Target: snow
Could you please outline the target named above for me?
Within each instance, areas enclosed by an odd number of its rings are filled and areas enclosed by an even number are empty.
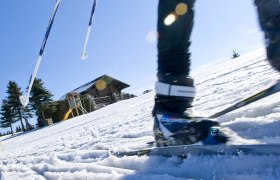
[[[259,156],[248,155],[232,156],[228,155],[210,156],[190,156],[186,159],[158,157],[136,156],[119,158],[107,153],[107,149],[114,150],[129,150],[143,148],[149,146],[147,142],[153,141],[153,120],[151,113],[153,106],[153,100],[155,93],[151,92],[138,97],[113,104],[91,113],[81,116],[38,130],[8,138],[1,138],[0,159],[0,174],[1,180],[26,179],[34,179],[38,180],[45,179],[164,179],[262,179],[280,179],[280,157],[271,155]],[[206,71],[198,73],[194,76],[197,86],[197,96],[194,103],[197,111],[202,112],[206,115],[211,115],[229,106],[238,101],[272,85],[280,76],[266,62],[263,50],[252,52],[237,59],[229,60],[214,65]],[[243,138],[249,141],[256,141],[260,143],[280,143],[280,104],[279,100],[280,92],[248,106],[232,112],[217,119],[225,127],[230,129]]]

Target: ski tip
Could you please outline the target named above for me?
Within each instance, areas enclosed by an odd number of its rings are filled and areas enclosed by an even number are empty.
[[[81,59],[84,60],[86,60],[88,56],[89,55],[85,52],[84,51],[81,55]]]

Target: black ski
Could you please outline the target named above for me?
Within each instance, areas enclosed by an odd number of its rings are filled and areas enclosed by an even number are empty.
[[[245,106],[252,103],[269,96],[280,91],[280,80],[278,80],[278,82],[270,87],[252,96],[237,103],[209,117],[210,118],[216,118],[220,116],[228,113],[235,110]]]
[[[280,144],[253,144],[251,145],[185,145],[175,146],[159,147],[147,148],[139,150],[120,152],[111,152],[111,154],[118,157],[129,156],[145,156],[143,155],[152,156],[160,156],[169,157],[176,156],[180,157],[185,158],[189,155],[235,155],[235,156],[247,154],[245,155],[272,155],[279,156],[280,154]]]

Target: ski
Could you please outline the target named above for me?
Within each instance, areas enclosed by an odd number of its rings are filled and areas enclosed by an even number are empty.
[[[276,93],[280,91],[280,80],[278,80],[277,83],[266,89],[246,99],[242,100],[239,102],[225,109],[210,116],[209,118],[216,118],[223,115],[240,108],[252,103],[269,96]]]
[[[96,1],[98,0],[94,0],[91,13],[89,22],[87,32],[85,41],[83,51],[81,55],[81,59],[84,60],[88,57],[88,55],[86,51],[89,38],[92,26],[92,24],[93,20],[96,7],[97,2]]]
[[[203,155],[232,155],[236,156],[241,155],[271,155],[280,156],[280,144],[253,144],[251,145],[183,145],[175,146],[157,147],[147,148],[139,150],[126,151],[120,152],[111,152],[111,154],[117,157],[132,156],[159,156],[170,157],[175,156],[185,158],[189,155],[194,155],[198,156]]]
[[[210,116],[209,118],[216,118],[223,115],[235,110],[236,110],[247,105],[252,103],[269,96],[278,92],[280,92],[280,80],[278,80],[277,83],[276,83],[268,88],[261,91],[250,97],[240,101],[233,105],[225,109]],[[156,142],[152,141],[147,143],[149,145],[151,145],[155,143]]]
[[[164,156],[169,157],[174,156],[185,157],[189,154],[196,155],[201,155],[205,154],[210,155],[227,154],[236,155],[240,154],[265,155],[265,154],[280,155],[280,144],[268,144],[246,145],[229,145],[223,144],[225,145],[184,145],[176,146],[158,147],[146,148],[138,150],[130,151],[116,152],[112,152],[112,154],[119,157],[124,156],[141,156],[145,155],[150,156]],[[215,118],[247,105],[269,96],[276,93],[280,91],[280,79],[275,84],[264,90],[229,107],[217,113],[209,117],[211,118]],[[149,145],[154,144],[154,142],[148,142]]]
[[[28,90],[26,95],[19,96],[21,104],[25,107],[26,107],[29,102],[29,98],[32,86],[37,74],[42,58],[44,51],[49,35],[51,31],[52,26],[56,15],[57,13],[58,8],[60,4],[61,0],[56,0],[56,3],[53,12],[49,21],[49,23],[43,40],[36,63],[34,70],[32,74],[31,80],[29,85]]]

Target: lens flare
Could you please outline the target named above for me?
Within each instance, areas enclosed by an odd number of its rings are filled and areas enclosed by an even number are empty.
[[[156,41],[158,38],[158,33],[154,30],[152,31],[150,31],[146,36],[146,40],[148,43],[152,43]]]
[[[104,90],[105,89],[107,85],[105,81],[103,80],[98,80],[95,85],[98,91],[99,90]]]
[[[175,11],[177,15],[183,15],[187,13],[188,9],[188,8],[187,4],[183,3],[180,3],[176,6]]]
[[[169,14],[164,20],[164,24],[167,26],[170,26],[171,25],[175,22],[177,17],[176,16],[174,13]]]
[[[182,16],[186,14],[188,10],[188,8],[187,4],[183,3],[181,3],[177,4],[177,5],[174,12],[170,13],[164,20],[164,24],[167,26],[169,26],[173,24],[177,19],[180,16]]]

